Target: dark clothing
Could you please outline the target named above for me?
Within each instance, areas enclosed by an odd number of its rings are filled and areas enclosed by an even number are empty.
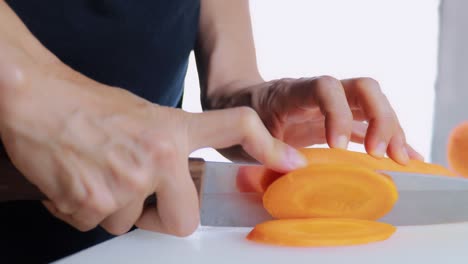
[[[91,78],[102,83],[126,89],[152,102],[168,106],[176,106],[180,103],[189,55],[195,44],[198,25],[200,2],[195,0],[47,0],[8,0],[6,1],[22,20],[33,34],[53,53],[69,66]],[[0,204],[0,263],[40,263],[52,261],[110,238],[110,235],[100,228],[84,233],[79,232],[49,215],[39,202],[16,202]]]

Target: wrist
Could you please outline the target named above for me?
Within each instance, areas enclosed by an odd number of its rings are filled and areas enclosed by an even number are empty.
[[[0,131],[2,130],[2,126],[3,121],[7,115],[12,114],[12,110],[21,98],[31,97],[29,92],[38,85],[44,83],[46,76],[58,75],[59,70],[63,72],[67,67],[57,58],[52,54],[41,53],[34,56],[30,55],[29,51],[12,45],[0,39],[0,126]],[[46,84],[42,86],[46,89]]]
[[[260,77],[256,78],[231,81],[223,85],[210,90],[204,95],[202,93],[202,104],[203,108],[207,110],[228,108],[240,106],[251,106],[252,101],[252,97],[257,89],[261,89],[266,86],[267,82],[266,82]]]

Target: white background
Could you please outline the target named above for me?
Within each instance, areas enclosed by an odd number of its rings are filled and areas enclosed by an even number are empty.
[[[251,0],[251,13],[260,71],[265,79],[272,79],[284,77],[292,77],[330,75],[340,78],[368,76],[378,80],[397,113],[410,143],[428,159],[431,145],[434,90],[436,75],[438,32],[438,0],[394,0],[390,1],[366,0]],[[183,107],[188,111],[197,112],[201,110],[199,102],[199,85],[194,60],[192,55],[186,81],[186,93]],[[224,160],[212,150],[202,150],[193,154],[211,160]],[[353,150],[364,150],[360,147],[352,145]]]

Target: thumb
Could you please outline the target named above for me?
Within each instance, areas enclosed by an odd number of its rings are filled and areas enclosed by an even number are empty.
[[[271,135],[255,111],[248,107],[229,108],[228,109],[211,111],[197,114],[191,114],[189,121],[189,145],[190,151],[206,147],[221,148],[225,148],[240,144],[248,154],[271,169],[282,172],[287,172],[305,166],[307,163],[302,154],[292,147],[273,137]]]

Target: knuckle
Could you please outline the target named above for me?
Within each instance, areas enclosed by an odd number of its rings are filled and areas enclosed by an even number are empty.
[[[240,107],[237,109],[238,113],[239,127],[240,127],[242,131],[248,134],[249,133],[255,128],[259,126],[260,123],[261,125],[261,121],[257,113],[252,108],[248,107]]]
[[[162,140],[158,141],[154,140],[147,144],[149,144],[149,153],[152,158],[152,160],[161,161],[174,160],[177,154],[177,149],[173,142]]]
[[[73,226],[77,229],[82,232],[86,232],[91,230],[97,227],[97,223],[93,223],[86,221],[87,222],[83,222],[72,224],[72,226]]]
[[[322,112],[326,119],[330,119],[335,123],[343,123],[349,126],[353,119],[353,115],[352,111],[348,108],[334,108],[332,109],[323,109]]]
[[[102,225],[103,228],[108,232],[113,235],[118,235],[116,236],[122,235],[126,233],[132,228],[133,224],[110,224],[108,225]]]
[[[146,173],[141,172],[137,172],[128,177],[128,179],[127,184],[126,184],[129,189],[138,194],[145,193],[147,193],[146,192],[150,186],[150,182],[149,180],[150,176]]]
[[[171,228],[170,233],[171,233],[176,236],[181,237],[186,237],[194,233],[197,228],[198,228],[199,224],[199,218],[197,217],[198,218],[193,217],[188,223],[185,219],[183,222],[179,221],[174,222]]]
[[[64,199],[60,199],[57,201],[57,205],[61,206],[57,208],[61,211],[65,213],[72,213],[71,212],[71,210],[77,209],[83,208],[87,204],[88,200],[88,196],[84,193],[71,191]],[[69,212],[66,212],[66,210],[70,210]]]
[[[335,87],[338,85],[340,85],[340,81],[337,79],[331,76],[327,75],[322,75],[324,76],[320,76],[312,80],[318,85],[316,86],[321,87],[328,88],[331,87]]]
[[[372,78],[368,77],[363,77],[361,78],[357,78],[353,80],[353,82],[354,86],[359,88],[362,89],[368,90],[369,89],[376,90],[382,93],[380,85],[378,81]]]
[[[96,197],[94,197],[89,201],[88,206],[89,211],[93,213],[93,215],[97,217],[98,218],[103,218],[109,215],[116,210],[117,206],[113,199],[100,199]]]

